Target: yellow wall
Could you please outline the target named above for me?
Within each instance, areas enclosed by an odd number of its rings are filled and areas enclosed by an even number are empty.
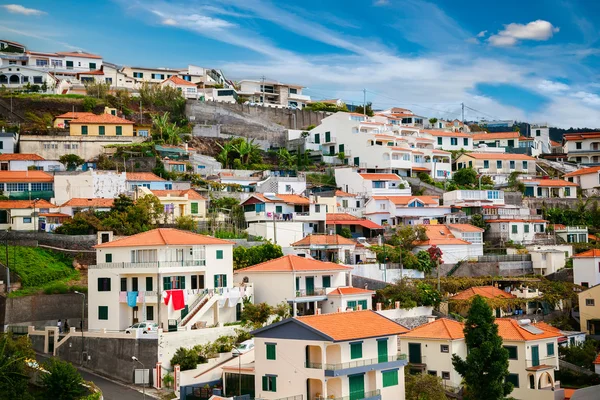
[[[133,124],[126,124],[122,125],[112,124],[88,124],[84,125],[71,122],[70,127],[70,136],[81,136],[82,126],[88,126],[88,131],[87,136],[99,136],[99,126],[105,126],[105,132],[104,136],[116,136],[116,127],[121,125],[122,129],[122,136],[133,136]]]
[[[580,330],[589,334],[593,333],[589,332],[587,324],[589,320],[600,319],[600,285],[597,285],[578,294],[579,300],[580,322]],[[594,299],[594,305],[586,305],[586,299]],[[594,332],[593,334],[598,335],[600,332]]]

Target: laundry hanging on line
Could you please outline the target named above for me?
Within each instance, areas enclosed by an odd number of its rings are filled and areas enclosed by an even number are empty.
[[[127,292],[127,303],[129,307],[136,307],[137,303],[138,292],[136,291],[131,291]]]

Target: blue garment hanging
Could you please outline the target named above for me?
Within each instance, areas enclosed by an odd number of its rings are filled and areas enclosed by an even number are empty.
[[[127,302],[128,306],[132,307],[136,307],[137,301],[138,292],[136,291],[130,291],[128,292],[127,293]]]

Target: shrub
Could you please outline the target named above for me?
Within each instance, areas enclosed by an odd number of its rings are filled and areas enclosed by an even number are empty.
[[[65,282],[57,282],[47,286],[44,290],[44,293],[49,295],[52,294],[64,294],[69,292],[69,289]]]
[[[83,101],[83,107],[84,111],[89,112],[90,112],[96,107],[97,103],[96,99],[91,97],[85,97]]]
[[[49,398],[60,400],[73,400],[78,399],[85,394],[86,389],[83,385],[84,381],[78,371],[71,363],[54,358],[50,358],[43,366],[50,374],[42,374],[41,378],[42,384]]]
[[[420,172],[417,176],[422,182],[429,184],[433,184],[434,182],[430,175],[424,172]]]
[[[183,371],[194,369],[196,368],[199,360],[198,352],[193,349],[188,349],[181,347],[176,350],[176,351],[170,362],[172,366],[176,365],[180,365],[180,370]]]

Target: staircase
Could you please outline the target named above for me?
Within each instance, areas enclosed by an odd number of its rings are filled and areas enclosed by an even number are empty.
[[[13,119],[19,122],[25,122],[26,118],[21,114],[15,111],[13,106],[12,111],[10,104],[5,101],[1,99],[0,100],[0,114],[7,116],[8,120],[13,120]]]
[[[177,321],[177,326],[181,327],[186,325],[192,321],[194,317],[198,314],[201,309],[208,308],[213,305],[216,300],[218,300],[219,296],[214,290],[208,290],[207,292],[200,295],[194,300],[188,309],[188,312],[185,314],[182,313],[181,317]],[[204,314],[203,311],[200,315]]]

